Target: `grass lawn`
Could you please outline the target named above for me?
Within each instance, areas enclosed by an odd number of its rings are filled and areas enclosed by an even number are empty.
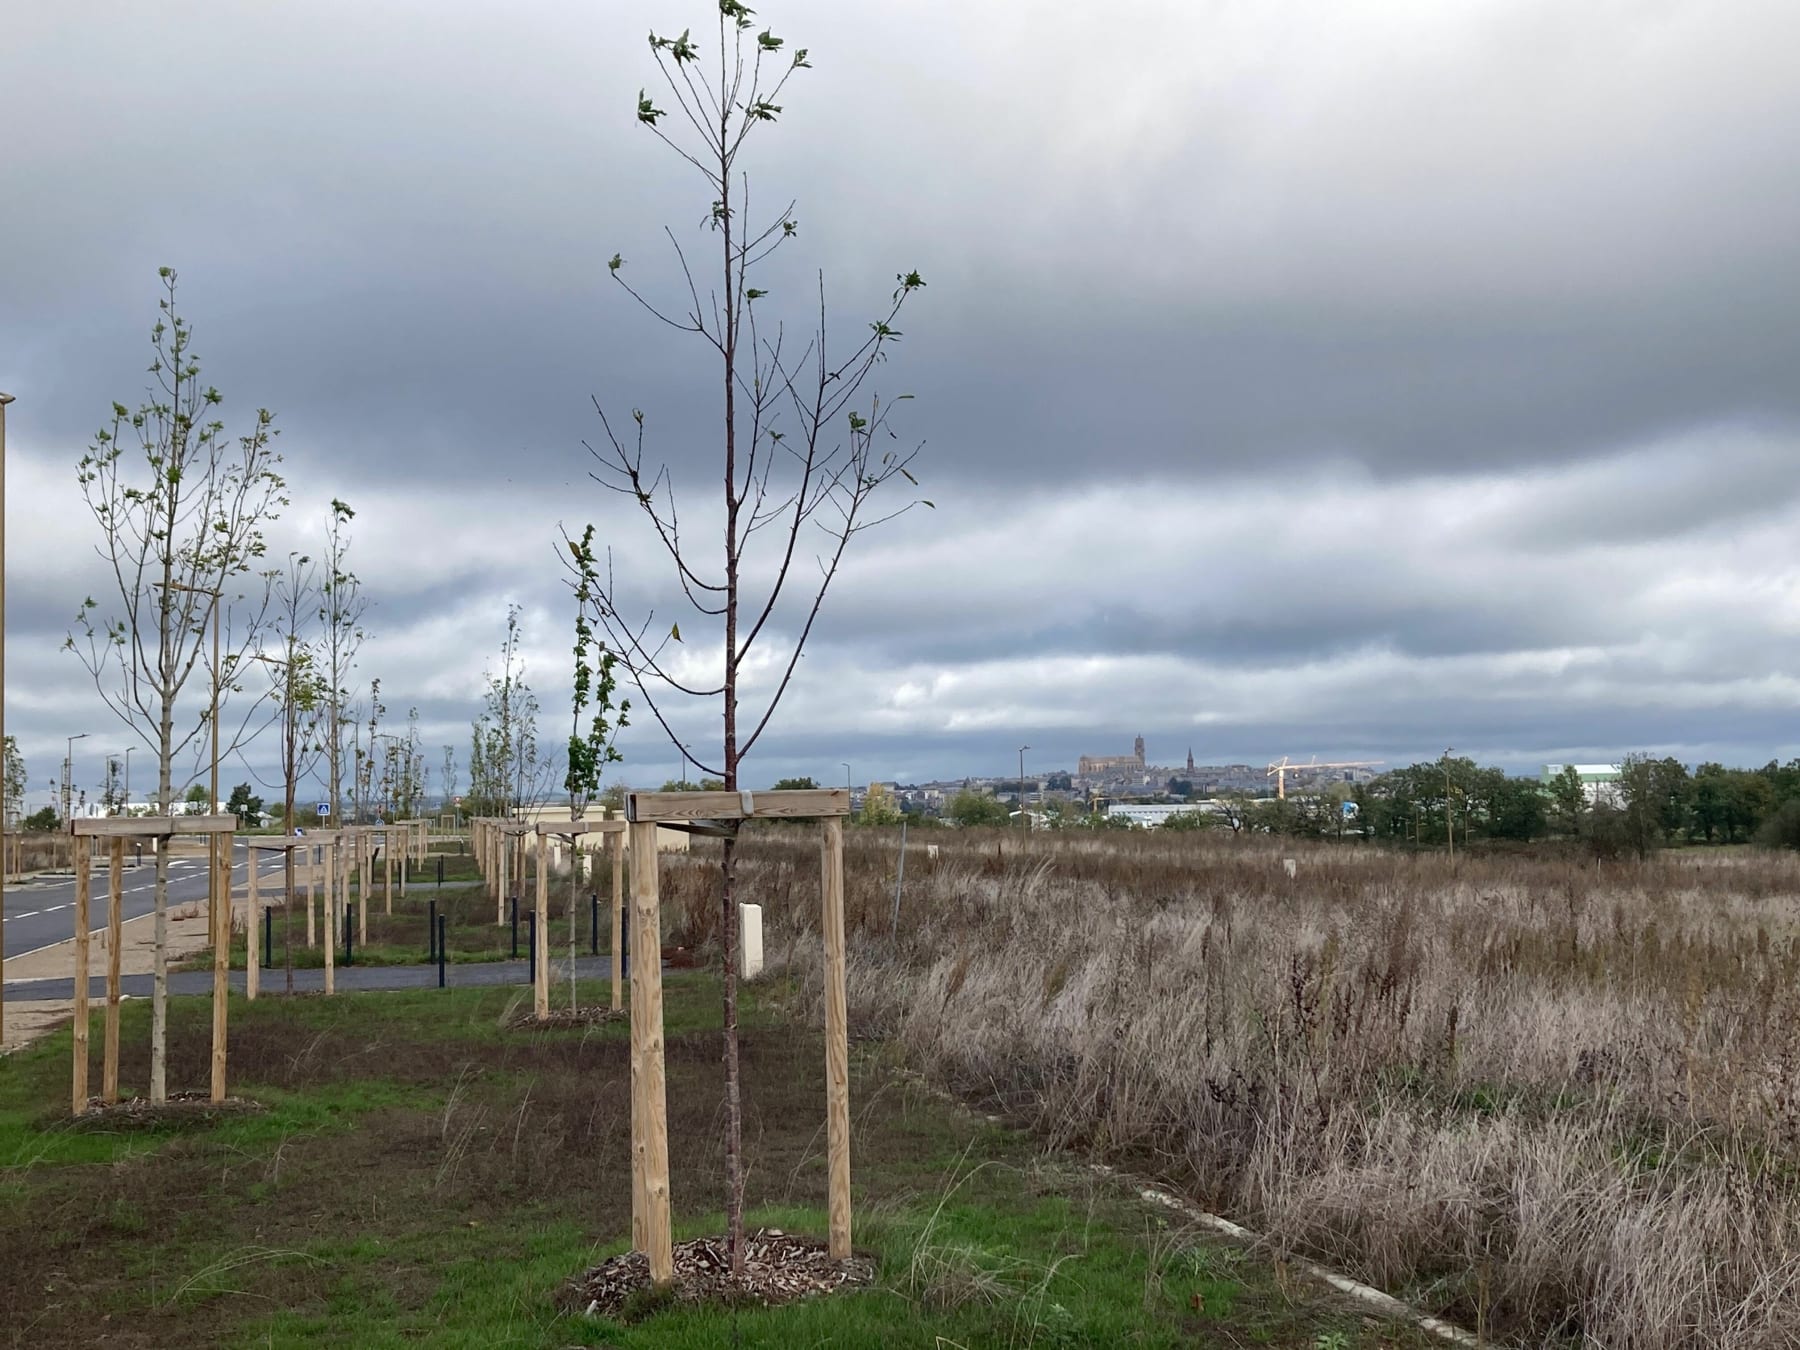
[[[232,1003],[232,1089],[267,1105],[266,1112],[205,1125],[134,1131],[71,1128],[66,1115],[69,1038],[66,1030],[0,1063],[0,1345],[89,1345],[674,1347],[827,1345],[888,1347],[1265,1345],[1320,1350],[1433,1344],[1284,1278],[1265,1261],[1145,1208],[1119,1188],[925,1092],[868,1045],[852,1056],[856,1246],[877,1258],[877,1287],[779,1309],[671,1308],[626,1326],[560,1313],[554,1298],[563,1280],[623,1247],[629,1224],[627,1030],[514,1031],[502,1023],[523,992],[499,987]],[[752,1223],[823,1234],[825,1185],[823,1055],[818,1033],[782,1021],[779,986],[746,997],[743,1042],[748,1189]],[[678,1237],[720,1231],[723,1208],[716,980],[694,972],[667,979],[668,1117]],[[171,1000],[170,1085],[182,1089],[207,1081],[207,1001]],[[148,1006],[126,1004],[122,1078],[129,1091],[147,1077]]]

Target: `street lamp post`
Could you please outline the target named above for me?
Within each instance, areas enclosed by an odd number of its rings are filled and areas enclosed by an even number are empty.
[[[1029,829],[1028,818],[1026,811],[1026,795],[1024,765],[1024,753],[1032,747],[1023,744],[1019,749],[1019,808],[1021,829]]]
[[[124,753],[125,772],[124,783],[124,791],[126,814],[130,815],[130,755],[135,747],[127,747]]]

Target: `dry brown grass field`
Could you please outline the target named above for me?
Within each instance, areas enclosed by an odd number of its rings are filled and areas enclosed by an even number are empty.
[[[1186,835],[931,832],[935,861],[914,834],[897,932],[891,923],[897,832],[852,831],[847,852],[852,1033],[892,1039],[917,1070],[1032,1127],[1053,1145],[1134,1167],[1265,1233],[1277,1250],[1306,1253],[1512,1344],[1716,1347],[1800,1344],[1800,872],[1788,856],[1707,851],[1603,865],[1548,854],[1460,858]],[[768,830],[747,847],[747,892],[767,906],[772,962],[817,989],[817,845],[811,830]],[[688,938],[705,942],[711,913],[703,868],[678,866],[669,897]]]

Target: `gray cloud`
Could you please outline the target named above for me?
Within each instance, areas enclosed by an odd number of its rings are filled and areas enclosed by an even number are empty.
[[[1023,737],[1062,759],[1140,730],[1208,758],[1483,745],[1507,761],[1641,744],[1750,755],[1791,742],[1800,444],[1800,93],[1787,68],[1800,16],[1772,0],[1718,9],[1696,3],[1300,6],[1114,5],[1102,27],[1080,8],[923,3],[881,10],[804,0],[762,16],[813,49],[816,64],[758,161],[758,202],[800,201],[801,244],[771,276],[772,300],[803,325],[813,266],[828,271],[837,332],[849,340],[904,266],[929,278],[881,387],[918,395],[903,417],[939,510],[903,520],[852,561],[767,761],[771,775],[822,756],[921,771],[992,765]],[[281,546],[312,546],[322,503],[337,494],[359,506],[359,565],[381,605],[367,667],[440,738],[461,741],[507,599],[525,603],[548,709],[565,648],[553,553],[556,524],[598,520],[634,595],[667,605],[666,584],[629,517],[586,479],[591,395],[648,412],[657,450],[709,494],[713,367],[607,284],[608,255],[658,295],[679,284],[660,225],[702,250],[705,201],[629,117],[636,88],[652,82],[641,32],[682,20],[664,4],[233,7],[183,0],[147,12],[83,0],[14,17],[0,111],[10,142],[0,234],[0,387],[14,391],[9,702],[35,763],[95,714],[54,645],[91,575],[90,530],[65,474],[110,402],[141,387],[157,264],[179,266],[201,353],[233,416],[274,407],[301,502]],[[655,776],[674,759],[638,733],[629,746]]]

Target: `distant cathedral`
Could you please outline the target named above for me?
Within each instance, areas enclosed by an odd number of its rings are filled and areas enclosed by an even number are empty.
[[[1108,756],[1080,756],[1078,763],[1078,773],[1083,776],[1096,776],[1144,769],[1146,765],[1144,738],[1140,735],[1135,738],[1132,755]]]

